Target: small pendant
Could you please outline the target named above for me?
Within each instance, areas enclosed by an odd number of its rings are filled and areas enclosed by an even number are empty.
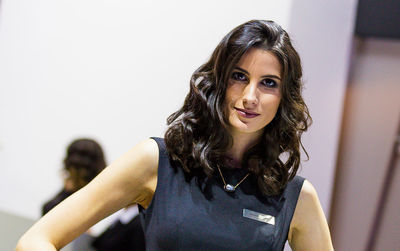
[[[230,184],[226,184],[224,187],[224,190],[227,192],[234,192],[235,191],[235,187],[234,186]]]

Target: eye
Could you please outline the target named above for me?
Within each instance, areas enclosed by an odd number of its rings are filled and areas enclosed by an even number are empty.
[[[236,72],[232,73],[232,74],[231,78],[238,81],[247,81],[247,79],[246,75],[240,72]]]
[[[275,80],[268,78],[264,79],[261,82],[261,84],[265,86],[265,87],[272,88],[277,88],[278,86],[277,82]]]

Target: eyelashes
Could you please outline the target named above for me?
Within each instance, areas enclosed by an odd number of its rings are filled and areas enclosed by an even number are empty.
[[[278,83],[274,80],[270,78],[264,78],[266,79],[262,79],[260,82],[261,85],[268,88],[276,88],[278,87]],[[236,81],[243,82],[248,82],[248,78],[247,77],[244,73],[236,71],[232,73],[231,78],[232,79]]]
[[[278,86],[277,82],[275,80],[268,78],[264,79],[261,82],[263,85],[269,88],[277,88]]]
[[[238,81],[247,81],[247,79],[246,75],[240,72],[233,72],[231,78]]]

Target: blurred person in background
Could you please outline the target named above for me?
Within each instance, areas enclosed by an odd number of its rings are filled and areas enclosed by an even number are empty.
[[[63,170],[65,177],[63,187],[59,193],[43,205],[42,210],[42,214],[43,216],[62,201],[86,185],[105,168],[106,164],[104,154],[102,148],[95,140],[84,138],[80,139],[77,139],[70,143],[66,151],[66,155],[63,163],[64,165]]]
[[[83,138],[77,139],[70,143],[66,151],[66,156],[63,162],[64,164],[63,170],[65,176],[63,188],[56,196],[44,204],[42,208],[42,215],[44,215],[61,202],[68,197],[86,185],[104,169],[106,165],[103,149],[94,139]],[[115,250],[124,251],[133,251],[144,250],[144,239],[143,232],[138,215],[138,210],[137,205],[133,205],[119,212],[114,220],[107,229],[98,236],[96,236],[96,231],[90,229],[73,242],[71,244],[71,249],[78,251],[82,250],[89,251],[111,251]]]
[[[63,169],[63,173],[65,177],[63,187],[59,193],[43,205],[42,210],[42,216],[48,213],[52,209],[68,197],[86,185],[104,169],[106,165],[105,159],[102,147],[95,140],[87,138],[82,138],[80,139],[76,139],[68,145],[66,152],[66,155],[63,162],[64,166]],[[82,250],[89,251],[96,251],[90,246],[94,238],[92,235],[90,228],[87,232],[81,235],[69,245],[70,249],[73,251],[78,251]]]

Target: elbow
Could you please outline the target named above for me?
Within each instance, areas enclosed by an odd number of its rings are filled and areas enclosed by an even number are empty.
[[[29,250],[29,245],[30,247],[29,242],[23,237],[25,236],[21,237],[17,243],[15,250],[16,251],[24,251]]]
[[[57,250],[51,243],[39,240],[25,234],[21,237],[17,243],[15,250],[16,251],[42,251],[46,250],[47,251],[55,251]]]

